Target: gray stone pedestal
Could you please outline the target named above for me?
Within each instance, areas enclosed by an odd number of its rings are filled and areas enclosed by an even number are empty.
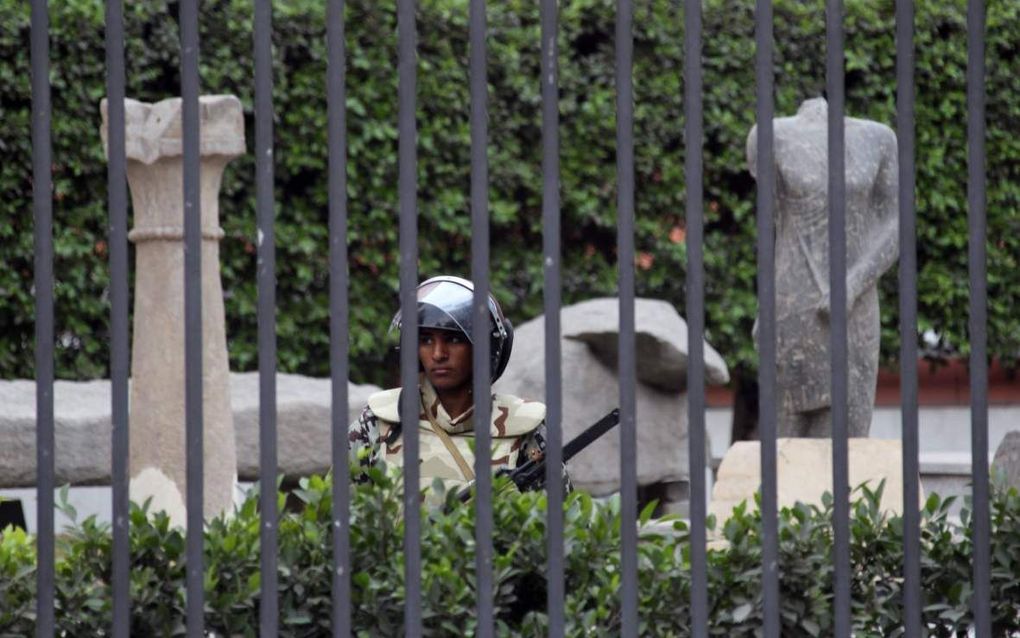
[[[139,503],[151,497],[153,510],[166,509],[175,523],[184,524],[186,495],[183,194],[181,99],[175,98],[152,104],[125,100],[127,169],[134,213],[134,227],[128,237],[136,246],[130,418],[130,498]],[[218,241],[224,236],[218,222],[218,195],[225,165],[245,151],[243,116],[240,102],[235,96],[205,96],[200,101],[201,159],[203,388],[204,444],[204,515],[208,517],[231,507],[237,464],[230,400],[223,297],[219,269]],[[104,145],[107,138],[107,103],[102,103]]]

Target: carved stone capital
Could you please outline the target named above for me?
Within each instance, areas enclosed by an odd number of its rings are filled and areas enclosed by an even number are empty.
[[[182,98],[171,98],[155,103],[147,103],[125,98],[125,137],[127,158],[146,164],[152,164],[162,158],[182,156],[183,152]],[[243,110],[239,99],[232,95],[200,96],[199,104],[200,156],[222,156],[229,159],[245,154]],[[104,98],[101,102],[102,125],[101,132],[104,148],[108,152],[108,101]]]

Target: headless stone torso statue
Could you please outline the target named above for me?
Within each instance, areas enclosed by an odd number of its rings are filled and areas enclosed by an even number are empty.
[[[831,437],[831,397],[829,295],[827,105],[823,97],[804,101],[795,116],[774,119],[774,153],[776,165],[776,300],[778,427],[780,436],[807,437]],[[846,195],[849,436],[867,436],[870,428],[876,385],[880,330],[877,282],[898,257],[897,158],[895,133],[888,127],[873,121],[845,117],[845,171]],[[750,172],[757,178],[756,126],[749,133],[747,149]]]

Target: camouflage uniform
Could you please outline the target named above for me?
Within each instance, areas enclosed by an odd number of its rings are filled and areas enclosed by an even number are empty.
[[[420,466],[420,484],[422,488],[431,487],[433,480],[439,477],[448,489],[458,489],[470,482],[434,430],[433,426],[442,428],[473,471],[475,458],[473,451],[474,427],[473,408],[455,419],[449,417],[430,383],[422,377],[419,388],[422,408],[418,422]],[[505,394],[493,394],[490,429],[492,448],[492,472],[514,469],[530,459],[537,460],[543,458],[546,445],[545,404]],[[399,399],[401,390],[397,388],[374,393],[359,418],[350,425],[348,437],[352,462],[370,466],[382,459],[388,465],[403,467],[403,436],[399,429]],[[563,481],[565,492],[572,488],[564,465]],[[360,450],[369,449],[367,456],[359,455]]]

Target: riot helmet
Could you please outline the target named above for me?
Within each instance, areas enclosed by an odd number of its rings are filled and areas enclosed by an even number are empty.
[[[437,276],[423,282],[416,288],[418,327],[457,331],[461,333],[474,345],[472,304],[474,292],[473,283],[463,278],[452,276]],[[489,293],[488,302],[490,325],[490,380],[494,382],[502,375],[508,363],[513,343],[513,328],[495,298]],[[402,325],[401,311],[397,311],[392,321],[390,329],[400,329]]]

